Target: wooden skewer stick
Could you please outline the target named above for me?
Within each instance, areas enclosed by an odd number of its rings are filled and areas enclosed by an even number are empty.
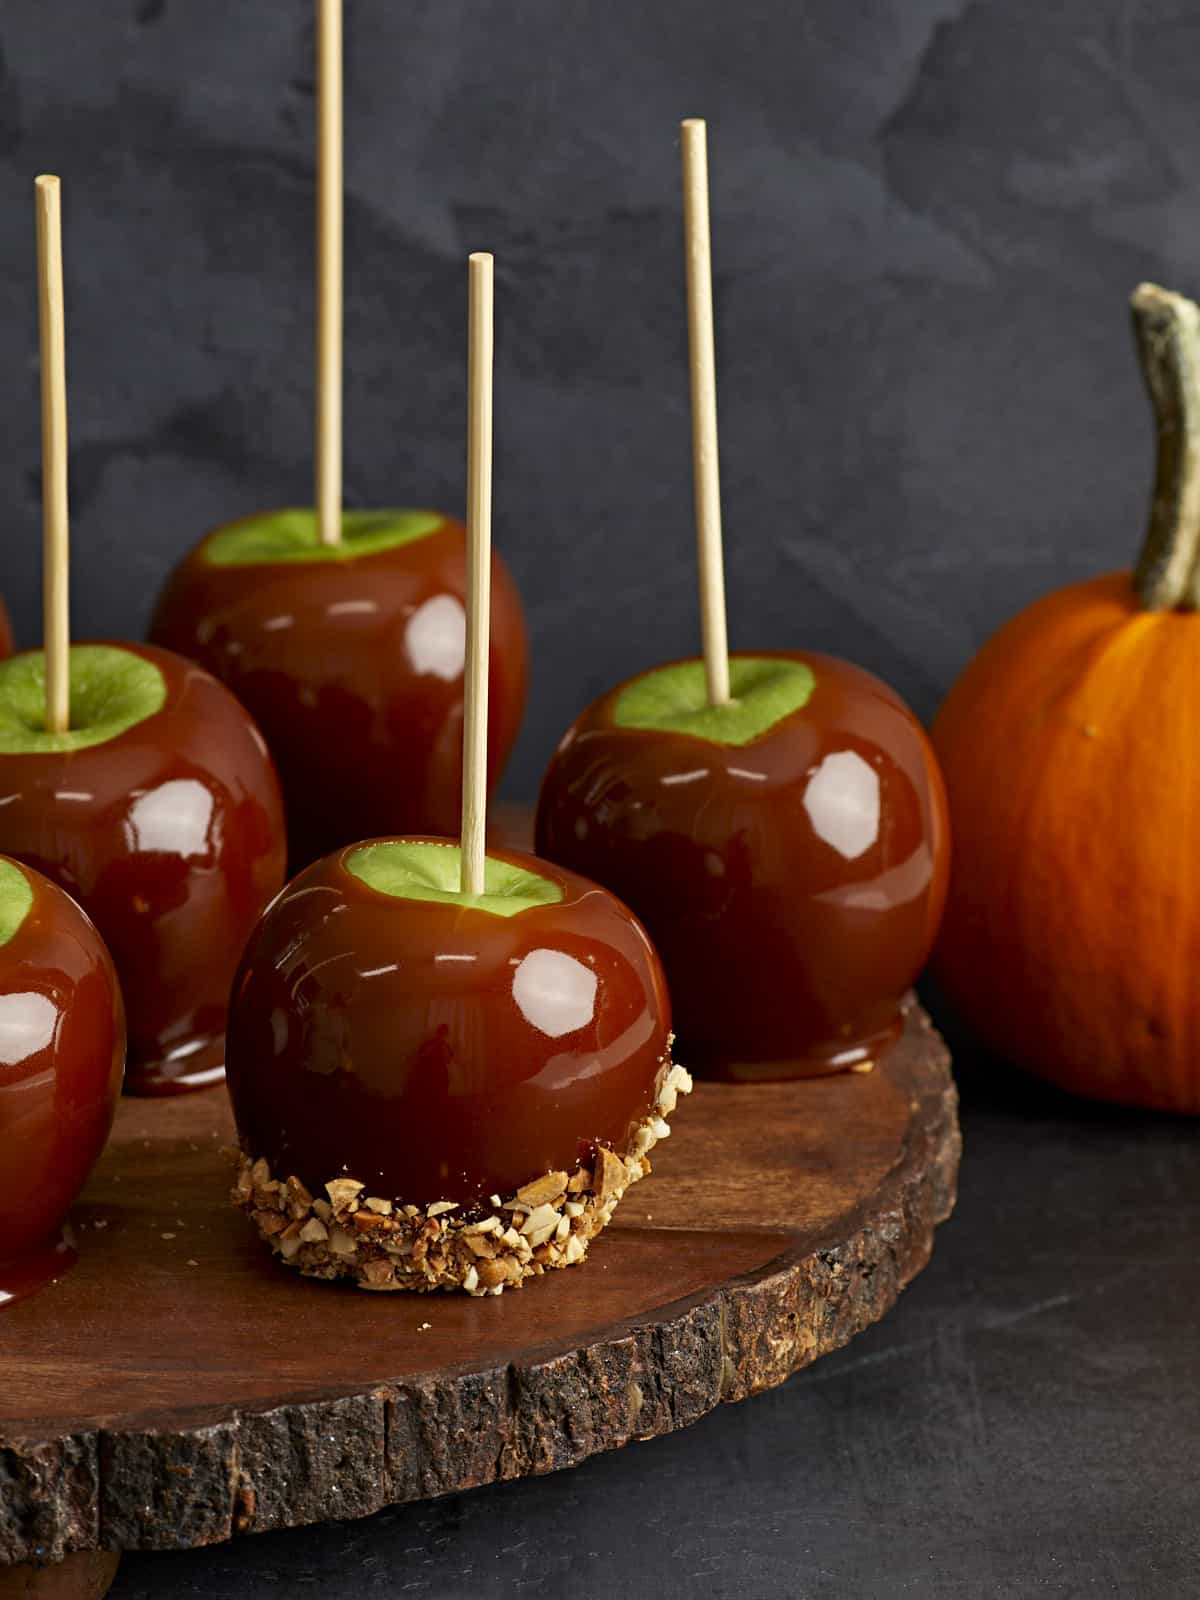
[[[318,58],[317,81],[318,125],[317,178],[317,324],[315,478],[319,539],[322,544],[333,545],[341,542],[342,460],[343,304],[343,90],[342,0],[318,0]]]
[[[709,703],[718,706],[730,700],[721,521],[706,131],[703,119],[686,119],[681,125],[692,416],[693,456],[703,650]]]
[[[487,744],[490,607],[493,435],[493,255],[474,252],[469,259],[469,333],[467,512],[467,614],[465,670],[461,863],[460,892],[475,895],[484,893],[486,852]]]
[[[43,590],[46,707],[45,727],[58,734],[69,729],[70,689],[68,446],[65,365],[65,326],[63,287],[60,179],[43,174],[35,179],[38,266],[43,484]]]

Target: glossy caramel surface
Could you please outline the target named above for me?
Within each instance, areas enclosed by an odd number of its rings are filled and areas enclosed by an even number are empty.
[[[423,1205],[444,1199],[471,1206],[494,1193],[504,1196],[548,1170],[568,1170],[593,1155],[597,1142],[623,1150],[632,1125],[649,1114],[670,1028],[669,1004],[659,963],[640,925],[609,893],[563,870],[516,852],[491,851],[561,885],[563,900],[503,917],[472,908],[395,898],[371,888],[348,872],[338,851],[295,878],[264,918],[247,952],[235,984],[228,1045],[228,1083],[243,1149],[282,1176],[296,1175],[317,1195],[329,1179],[349,1175],[380,1197]]]
[[[561,743],[544,779],[535,830],[538,853],[606,885],[638,912],[660,952],[670,985],[678,1035],[676,1057],[692,1070],[743,1078],[787,1076],[838,1069],[878,1055],[898,1032],[901,1000],[927,959],[944,902],[948,870],[948,833],[943,786],[922,728],[899,697],[869,673],[837,659],[806,653],[790,657],[810,664],[817,680],[809,702],[747,745],[729,746],[687,735],[615,727],[612,716],[620,685],[583,713]]]
[[[228,685],[254,716],[276,760],[284,789],[293,872],[332,850],[359,839],[406,831],[455,833],[460,823],[465,605],[465,531],[448,518],[441,529],[400,547],[342,560],[222,566],[206,561],[204,541],[175,569],[157,605],[149,634],[154,641],[198,661]],[[525,706],[528,648],[520,599],[503,562],[493,559],[489,701],[489,777],[494,784],[515,741]]]
[[[0,753],[0,849],[53,878],[86,908],[113,954],[124,994],[129,1032],[128,1090],[163,1093],[204,1086],[221,1078],[229,987],[241,951],[263,908],[285,879],[285,838],[279,785],[262,739],[232,694],[192,663],[149,646],[120,645],[155,662],[164,674],[168,697],[159,711],[110,740],[68,753]]]
[[[62,1224],[107,1139],[121,1085],[125,1037],[119,989],[113,964],[95,928],[65,893],[37,873],[27,873],[33,888],[33,904],[16,933],[0,947],[0,1308],[62,1274],[74,1259],[73,1248],[61,1238]]]

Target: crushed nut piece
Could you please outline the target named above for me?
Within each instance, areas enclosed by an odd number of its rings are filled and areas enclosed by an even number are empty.
[[[557,1223],[559,1214],[554,1206],[547,1203],[538,1206],[526,1216],[519,1231],[529,1237],[547,1226],[554,1227]]]
[[[549,1172],[542,1177],[518,1189],[516,1193],[517,1200],[534,1209],[556,1200],[566,1191],[568,1176],[565,1172]]]
[[[658,1109],[664,1117],[675,1111],[678,1095],[690,1093],[693,1086],[691,1077],[685,1068],[676,1064],[671,1067],[664,1080],[658,1094]]]
[[[500,1219],[493,1215],[480,1222],[468,1224],[461,1230],[465,1236],[489,1233],[502,1230],[503,1226]]]
[[[614,1153],[603,1147],[597,1149],[597,1159],[593,1182],[594,1193],[601,1202],[624,1187],[625,1174],[624,1165]],[[639,1133],[643,1133],[647,1130],[643,1129]]]
[[[361,1192],[364,1186],[354,1180],[342,1178],[330,1181],[325,1186],[330,1201],[336,1212],[342,1210],[350,1206]]]

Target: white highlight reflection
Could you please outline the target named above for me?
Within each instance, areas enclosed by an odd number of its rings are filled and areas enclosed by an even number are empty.
[[[465,662],[466,638],[466,614],[461,602],[454,596],[443,594],[431,598],[418,607],[409,620],[405,631],[405,645],[414,669],[418,674],[435,676],[445,681],[453,681],[462,675]]]
[[[513,994],[516,1004],[527,1021],[548,1037],[557,1038],[589,1025],[594,1016],[597,987],[597,975],[581,962],[563,952],[545,948],[532,951],[519,963],[513,978]]]
[[[878,839],[880,818],[880,784],[877,772],[856,752],[846,751],[829,755],[824,759],[807,785],[803,802],[816,834],[847,860],[854,860],[866,852]]]
[[[161,851],[190,857],[207,855],[209,851],[209,834],[214,808],[213,796],[201,783],[194,779],[180,779],[167,782],[139,797],[130,808],[128,823],[134,848],[141,851]]]
[[[22,992],[0,996],[0,1065],[14,1066],[45,1049],[53,1042],[58,1018],[57,1006],[46,996],[35,992]]]

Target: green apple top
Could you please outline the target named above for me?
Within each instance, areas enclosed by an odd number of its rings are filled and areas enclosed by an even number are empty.
[[[201,546],[202,557],[210,564],[222,567],[317,561],[345,561],[410,544],[445,526],[446,519],[441,513],[425,510],[396,509],[342,512],[342,541],[325,545],[319,538],[316,512],[310,508],[284,508],[249,516],[219,528]]]
[[[8,943],[20,928],[32,907],[33,899],[32,885],[26,873],[13,861],[0,857],[0,948]]]
[[[681,734],[727,746],[743,746],[751,743],[808,702],[817,680],[811,667],[801,660],[767,657],[735,656],[729,658],[731,701],[715,707],[708,702],[704,663],[700,659],[672,663],[634,678],[621,691],[613,707],[612,720],[617,727]]]
[[[378,893],[403,900],[461,905],[507,918],[535,907],[555,904],[564,898],[560,885],[521,866],[489,855],[485,863],[485,892],[478,896],[461,893],[461,854],[459,846],[451,843],[401,840],[362,844],[347,851],[343,859],[347,871]]]
[[[161,710],[168,694],[162,670],[144,655],[114,645],[82,644],[70,647],[70,713],[68,729],[58,734],[45,728],[45,659],[42,652],[24,652],[0,663],[0,755],[70,752],[109,741]]]

